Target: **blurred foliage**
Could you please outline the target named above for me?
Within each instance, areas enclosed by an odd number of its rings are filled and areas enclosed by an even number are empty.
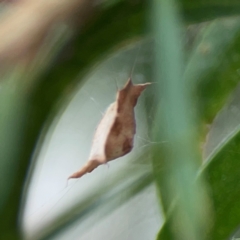
[[[124,170],[124,176],[135,176],[134,180],[122,191],[113,194],[112,190],[124,180],[121,171],[107,190],[99,188],[97,192],[93,191],[84,201],[77,204],[57,218],[49,227],[37,235],[35,239],[50,239],[68,228],[75,221],[94,214],[97,209],[103,209],[101,217],[105,216],[155,181],[159,194],[159,204],[164,208],[165,222],[156,239],[228,239],[239,226],[240,208],[238,198],[239,172],[238,149],[240,145],[238,124],[219,135],[219,118],[225,125],[230,124],[227,117],[221,118],[221,109],[229,105],[228,99],[239,83],[240,45],[240,26],[238,17],[232,17],[240,13],[240,4],[238,0],[226,1],[209,0],[195,1],[152,0],[152,5],[147,1],[110,0],[105,2],[81,30],[69,26],[57,35],[53,35],[48,47],[39,50],[43,55],[38,54],[34,62],[28,63],[27,67],[22,63],[18,63],[8,69],[8,73],[3,74],[0,92],[0,170],[1,174],[0,193],[0,239],[23,239],[19,223],[38,152],[47,130],[57,114],[67,103],[71,94],[94,65],[110,54],[140,39],[154,37],[156,42],[154,49],[156,53],[154,64],[154,78],[158,84],[154,91],[158,103],[152,109],[156,114],[155,122],[150,126],[156,141],[166,140],[169,144],[153,146],[152,159],[153,170],[135,172]],[[184,46],[182,39],[183,29],[189,27],[190,23],[201,23],[208,20],[213,20],[202,25],[193,25],[193,46]],[[204,163],[201,162],[200,141],[205,141],[208,153]],[[204,128],[206,124],[212,124],[208,140],[206,140],[208,130]],[[146,105],[151,103],[151,95],[148,95]],[[118,198],[120,194],[126,194],[119,203]],[[227,111],[226,115],[230,116],[235,112]],[[146,152],[140,159],[150,155]],[[215,19],[220,17],[229,17],[222,19]],[[235,109],[239,110],[237,103]],[[212,136],[217,136],[217,140]]]

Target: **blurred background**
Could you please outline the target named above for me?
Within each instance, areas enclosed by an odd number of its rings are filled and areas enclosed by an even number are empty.
[[[161,0],[59,0],[55,1],[37,0],[0,1],[0,200],[0,240],[80,239],[167,240],[239,240],[240,210],[239,152],[240,142],[240,101],[239,97],[240,57],[240,4],[238,0],[221,1]],[[137,126],[133,149],[129,154],[100,167],[79,179],[73,179],[67,182],[67,178],[83,166],[88,159],[95,131],[107,107],[115,101],[117,91],[123,87],[130,76],[135,84],[152,82],[139,98],[135,111]]]

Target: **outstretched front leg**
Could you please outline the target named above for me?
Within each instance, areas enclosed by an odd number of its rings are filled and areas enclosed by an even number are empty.
[[[79,178],[86,174],[86,173],[90,173],[91,172],[100,165],[104,163],[99,162],[101,161],[95,160],[91,160],[89,161],[78,171],[74,173],[70,176],[69,175],[68,179],[75,178]]]

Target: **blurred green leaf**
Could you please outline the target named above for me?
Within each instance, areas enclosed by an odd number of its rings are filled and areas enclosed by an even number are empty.
[[[219,110],[221,109],[229,95],[237,85],[240,79],[239,73],[240,59],[240,23],[239,18],[232,18],[228,19],[216,20],[202,28],[201,32],[198,34],[198,38],[196,41],[195,46],[191,52],[188,59],[185,71],[185,79],[191,84],[196,84],[196,94],[198,97],[198,101],[199,113],[204,122],[208,124],[212,123],[213,119]]]
[[[227,1],[223,0],[207,0],[209,1],[201,0],[196,1],[186,0],[181,0],[184,18],[189,22],[201,22],[214,19],[216,18],[223,17],[238,15],[240,12],[240,2],[237,0],[231,0]]]
[[[185,78],[190,84],[197,84],[196,92],[199,99],[200,113],[205,123],[211,123],[213,119],[229,97],[232,91],[237,85],[239,81],[238,73],[239,63],[239,47],[240,42],[239,37],[240,31],[239,18],[231,18],[233,19],[216,20],[203,28],[199,35],[199,39],[196,41],[196,45],[190,54],[185,72]],[[207,144],[211,144],[208,157],[210,153],[214,155],[219,153],[224,145],[227,143],[227,136],[232,137],[237,128],[237,123],[235,118],[230,121],[229,112],[224,111],[224,119],[221,119],[221,126],[219,126],[219,115],[217,124],[219,128],[211,134],[218,134],[217,139],[212,139],[216,136],[210,138]],[[158,239],[170,239],[171,234],[169,229],[172,216],[172,212],[167,218],[166,221],[159,234]],[[219,190],[218,194],[226,197],[225,193]],[[227,130],[221,132],[220,128],[224,128],[223,124],[226,126]],[[212,239],[226,239],[221,237],[211,238]],[[227,233],[230,234],[233,229]],[[222,201],[225,199],[222,196]],[[217,229],[217,224],[214,225]],[[216,218],[220,219],[217,215]],[[227,106],[225,107],[229,110]]]
[[[21,166],[21,164],[16,161],[20,152],[19,142],[23,140],[24,131],[26,130],[25,120],[26,118],[25,114],[28,106],[26,101],[24,89],[21,84],[21,69],[16,69],[2,80],[0,92],[0,133],[0,173],[1,177],[0,186],[0,230],[2,239],[17,239],[21,236],[18,230],[18,222],[16,216],[16,212],[18,212],[20,207],[19,204],[12,204],[15,198],[15,193],[14,189],[16,184],[16,177]],[[18,194],[21,195],[22,188],[18,188]]]
[[[238,84],[238,86],[233,93],[230,99],[216,116],[212,124],[205,144],[204,151],[204,160],[206,161],[210,161],[216,153],[217,154],[220,150],[221,152],[222,147],[234,136],[236,131],[240,130],[240,87]]]
[[[216,154],[212,159],[209,159],[208,163],[204,166],[203,173],[206,177],[209,183],[214,206],[215,212],[215,221],[210,233],[210,239],[227,239],[239,225],[240,213],[240,204],[239,200],[240,196],[239,188],[240,188],[239,174],[240,164],[239,157],[240,137],[239,128],[230,139],[226,139],[224,143]]]
[[[205,233],[208,227],[208,212],[209,208],[206,195],[204,181],[195,181],[200,157],[199,151],[197,149],[197,131],[194,113],[191,109],[195,109],[192,93],[194,83],[189,87],[183,77],[184,65],[183,46],[181,40],[181,20],[175,1],[164,0],[160,1],[155,0],[153,5],[154,21],[156,44],[156,63],[155,68],[158,85],[158,91],[161,95],[161,99],[162,105],[159,107],[157,119],[158,125],[153,131],[157,141],[164,140],[168,143],[154,147],[154,156],[153,165],[158,189],[161,194],[161,199],[166,215],[171,211],[175,212],[173,217],[169,225],[171,239],[199,240],[205,239]],[[174,198],[175,208],[170,207]]]
[[[59,41],[59,35],[53,39],[54,47],[50,44],[44,47],[33,63],[28,65],[28,69],[26,70],[25,66],[20,64],[14,67],[12,72],[8,73],[1,81],[0,110],[1,114],[0,125],[1,131],[0,140],[1,144],[0,157],[2,184],[0,192],[1,197],[0,206],[0,221],[3,223],[0,227],[3,236],[7,239],[17,239],[21,235],[19,227],[19,215],[22,210],[22,203],[25,187],[24,185],[28,174],[30,163],[32,153],[33,154],[35,145],[38,135],[36,136],[35,143],[34,141],[30,143],[32,148],[28,148],[27,151],[28,156],[24,155],[27,145],[28,138],[32,134],[31,129],[32,120],[31,111],[32,106],[29,98],[32,89],[37,82],[36,80],[48,66],[48,65],[56,55],[66,38],[60,35],[61,39]]]
[[[211,234],[212,239],[225,239],[231,236],[239,225],[239,217],[240,213],[239,208],[239,193],[238,189],[239,181],[239,162],[240,126],[240,87],[239,85],[232,95],[231,100],[227,102],[222,110],[217,114],[211,127],[205,148],[206,163],[204,166],[203,173],[207,176],[210,183],[211,184],[212,196],[214,200],[214,205],[216,212],[216,219]]]
[[[228,239],[233,233],[239,225],[240,212],[239,209],[239,166],[240,122],[240,107],[239,94],[240,88],[238,87],[233,94],[232,98],[217,115],[212,125],[206,145],[206,155],[207,159],[200,176],[204,175],[208,181],[212,200],[213,198],[213,207],[215,211],[214,223],[209,234],[209,239]],[[169,234],[169,220],[167,220],[159,235],[159,239],[165,239]]]
[[[239,18],[219,21],[225,29],[222,28],[222,33],[230,29],[231,33],[227,34],[230,41],[226,46],[226,53],[222,56],[218,56],[222,60],[218,69],[207,81],[200,85],[202,93],[201,95],[203,100],[201,104],[206,110],[206,117],[211,121],[215,117],[208,136],[205,148],[205,157],[207,162],[204,166],[203,174],[207,176],[207,179],[210,184],[215,212],[215,221],[209,237],[211,239],[226,239],[231,236],[233,232],[239,226],[238,195],[238,191],[239,175],[237,171],[238,165],[239,131],[239,86],[234,92],[231,99],[229,99],[229,95],[239,82],[239,56],[240,51],[239,26]],[[217,113],[221,108],[221,112]],[[226,100],[232,100],[227,102]]]

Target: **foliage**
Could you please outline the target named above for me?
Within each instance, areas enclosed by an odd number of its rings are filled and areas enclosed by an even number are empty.
[[[224,1],[195,1],[153,0],[151,4],[147,1],[108,0],[80,31],[69,26],[51,35],[48,45],[40,48],[33,62],[27,62],[27,66],[22,62],[14,62],[2,75],[0,102],[0,172],[1,176],[0,193],[0,239],[23,239],[19,223],[26,200],[27,193],[40,148],[49,127],[68,102],[69,97],[97,62],[102,61],[109,54],[118,51],[140,39],[148,39],[150,45],[154,42],[153,80],[158,86],[146,97],[147,115],[150,108],[155,114],[154,124],[149,127],[154,139],[158,142],[166,140],[167,144],[156,144],[151,149],[151,169],[143,169],[133,172],[127,169],[122,170],[107,188],[94,190],[82,201],[68,209],[47,228],[36,234],[35,239],[51,239],[66,230],[75,222],[94,214],[97,209],[102,209],[102,218],[154,182],[159,194],[159,206],[163,208],[165,221],[157,236],[157,240],[174,239],[229,239],[239,224],[239,163],[238,159],[239,137],[239,107],[238,90],[240,54],[240,30],[239,17],[232,17],[240,12],[240,4],[238,0]],[[187,36],[194,35],[193,44],[184,44],[183,33]],[[112,191],[122,182],[126,183],[124,191]],[[143,159],[149,160],[149,152],[145,151],[136,161]],[[66,49],[70,46],[73,50],[71,55],[66,58]],[[192,23],[197,23],[190,34],[186,31]],[[157,104],[151,102],[155,95]],[[118,199],[123,193],[125,198]],[[220,17],[229,17],[224,19],[216,19]],[[211,124],[210,130],[206,127]]]

